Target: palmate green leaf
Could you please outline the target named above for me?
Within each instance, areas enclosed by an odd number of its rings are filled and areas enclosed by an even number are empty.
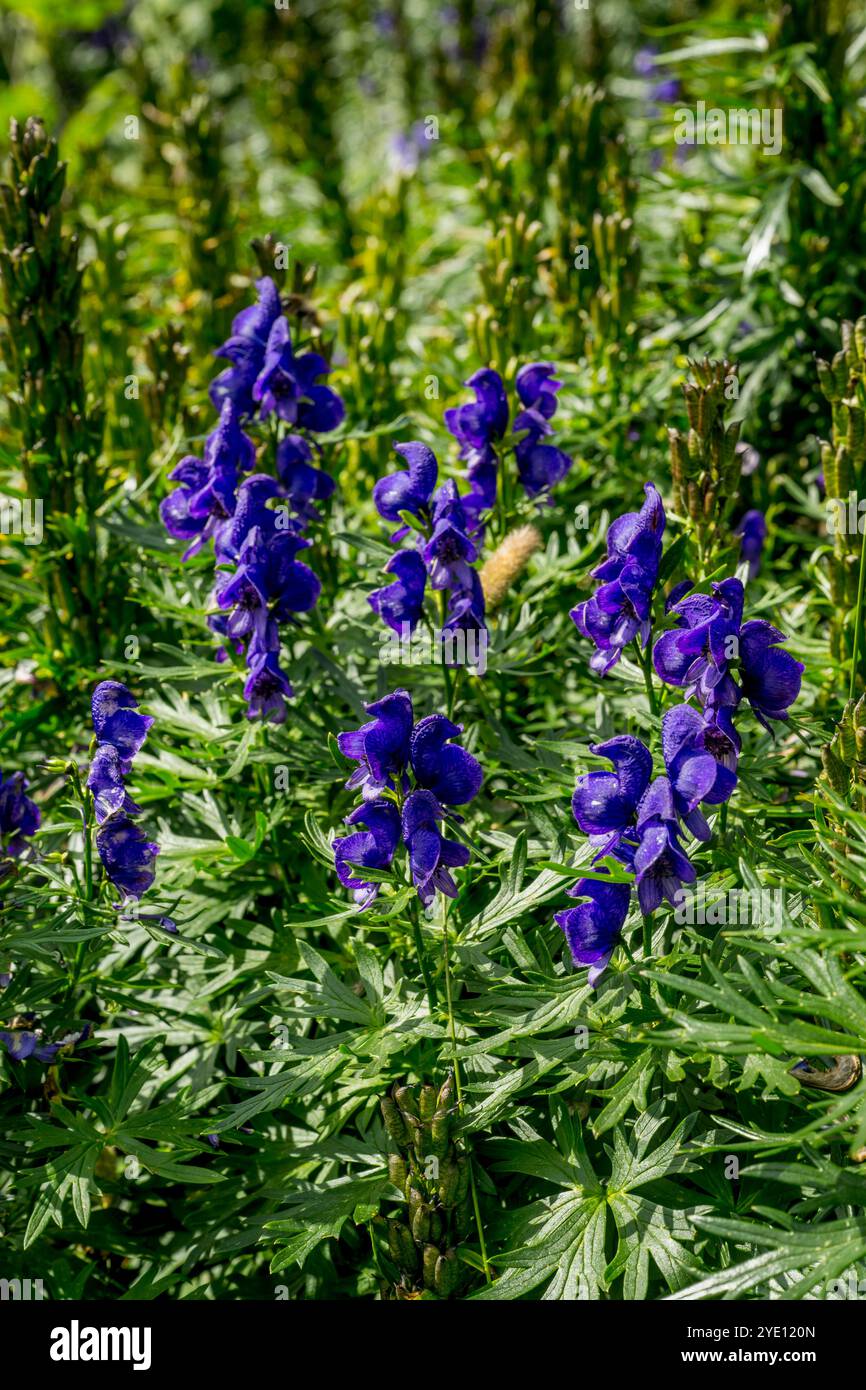
[[[866,1254],[866,1217],[860,1216],[822,1222],[815,1226],[794,1222],[791,1229],[768,1227],[757,1221],[733,1221],[706,1214],[695,1214],[694,1224],[708,1233],[761,1251],[748,1259],[690,1284],[671,1295],[672,1299],[741,1298],[764,1289],[776,1276],[800,1274],[802,1278],[774,1296],[789,1300],[799,1299],[826,1286]]]
[[[315,1189],[306,1188],[288,1197],[295,1209],[283,1210],[265,1224],[265,1230],[280,1235],[290,1234],[295,1238],[281,1246],[269,1265],[273,1274],[294,1263],[302,1264],[309,1254],[324,1240],[338,1237],[345,1223],[350,1219],[360,1223],[370,1219],[389,1183],[386,1171],[371,1177],[336,1181]]]

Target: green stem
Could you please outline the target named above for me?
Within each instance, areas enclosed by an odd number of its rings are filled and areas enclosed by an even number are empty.
[[[657,712],[657,707],[655,691],[653,684],[652,673],[652,629],[650,629],[645,650],[641,651],[639,640],[635,637],[635,646],[638,658],[638,662],[643,672],[645,688],[651,717],[655,719]]]
[[[443,950],[447,1005],[452,1065],[454,1073],[459,1115],[462,1121],[464,1114],[464,1104],[457,1050],[456,1028],[454,1016],[448,934],[447,907],[443,926]],[[474,1162],[468,1138],[464,1133],[463,1140],[466,1147],[469,1164],[470,1185],[474,1216],[486,1283],[493,1283],[487,1254],[474,1171]]]
[[[411,918],[414,943],[421,973],[427,994],[431,1015],[435,1014],[438,1002],[434,983],[428,967],[418,916],[417,901],[412,906],[410,914]]]
[[[642,920],[643,926],[643,954],[644,960],[650,959],[652,955],[652,919],[651,915],[645,915]]]

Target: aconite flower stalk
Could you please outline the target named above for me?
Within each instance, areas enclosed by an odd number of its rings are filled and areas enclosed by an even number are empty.
[[[434,1296],[444,1299],[457,1296],[470,1268],[459,1257],[457,1248],[472,1228],[472,1205],[470,1191],[470,1159],[456,1135],[457,1097],[454,1074],[450,1074],[441,1087],[398,1085],[379,1103],[389,1140],[388,1171],[393,1187],[398,1188],[406,1204],[402,1215],[387,1221],[387,1250],[382,1256],[393,1282],[383,1296],[405,1300]]]
[[[730,515],[738,494],[741,460],[736,448],[740,429],[739,423],[725,424],[727,402],[736,398],[737,388],[736,366],[730,362],[704,359],[689,363],[692,376],[683,386],[688,422],[687,431],[676,428],[668,430],[675,511],[689,524],[697,553],[699,578],[709,574],[730,547]]]
[[[821,460],[825,484],[828,534],[833,547],[829,555],[831,653],[839,662],[850,663],[849,695],[853,696],[866,679],[866,644],[860,631],[863,621],[864,523],[859,504],[866,493],[866,316],[854,323],[846,322],[841,326],[842,346],[829,363],[818,358],[817,367],[820,388],[832,407],[831,441],[821,441]]]

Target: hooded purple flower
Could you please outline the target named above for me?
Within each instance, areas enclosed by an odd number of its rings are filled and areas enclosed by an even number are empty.
[[[399,810],[393,802],[381,799],[362,802],[346,819],[346,825],[363,824],[366,830],[333,841],[336,871],[343,886],[351,890],[356,901],[362,907],[368,906],[378,894],[380,885],[355,876],[350,864],[379,869],[389,868],[400,839],[401,822]]]
[[[159,847],[156,843],[147,841],[144,832],[126,815],[116,815],[105,821],[96,834],[96,843],[98,852],[109,878],[124,898],[139,899],[152,885],[155,879],[154,861],[159,852]]]
[[[173,538],[191,542],[182,559],[189,559],[210,539],[218,535],[234,512],[239,473],[250,470],[255,464],[255,446],[240,428],[237,412],[228,398],[223,404],[219,424],[206,440],[203,461],[191,456],[184,456],[168,477],[180,485],[160,503],[160,515],[167,530]]]
[[[368,602],[380,618],[396,632],[402,634],[404,623],[411,634],[422,617],[427,576],[427,571],[420,553],[416,550],[400,550],[390,559],[385,568],[386,572],[395,576],[391,583],[375,591],[368,596]]]
[[[402,814],[402,832],[409,854],[410,871],[420,899],[425,908],[432,902],[437,889],[452,898],[457,897],[457,887],[450,872],[451,868],[464,866],[470,859],[469,847],[443,837],[439,830],[439,823],[444,817],[444,811],[431,790],[415,790],[406,798]]]
[[[233,319],[231,335],[213,354],[228,359],[232,365],[219,374],[212,382],[209,389],[210,398],[215,408],[221,410],[225,400],[231,400],[240,417],[254,414],[253,388],[263,367],[271,328],[281,313],[280,296],[274,281],[267,276],[256,282],[258,302],[242,311]]]
[[[470,565],[477,557],[476,547],[466,533],[466,519],[454,481],[449,479],[437,491],[432,518],[433,532],[423,551],[423,559],[428,569],[431,586],[434,590],[459,588],[466,589],[471,585]]]
[[[613,764],[614,772],[594,771],[579,777],[572,799],[572,809],[575,820],[582,832],[587,835],[600,856],[615,850],[626,833],[634,824],[637,807],[649,784],[652,771],[652,755],[642,741],[630,735],[623,735],[590,747],[593,754],[607,759]]]
[[[667,776],[659,776],[649,786],[638,809],[636,832],[638,843],[633,860],[640,910],[646,916],[659,907],[664,897],[673,905],[677,905],[676,895],[683,883],[695,881],[696,871],[681,848],[672,784]]]
[[[25,793],[29,784],[23,772],[15,772],[4,780],[0,772],[0,859],[5,855],[15,860],[25,847],[25,841],[28,836],[36,834],[41,818],[39,807]]]
[[[93,726],[99,745],[109,744],[116,749],[124,775],[129,769],[129,764],[139,751],[153,722],[153,717],[138,714],[138,702],[121,682],[109,680],[100,683],[94,691],[91,702]]]
[[[653,658],[655,669],[664,682],[685,689],[686,699],[697,693],[702,702],[714,707],[736,704],[739,696],[729,672],[730,662],[737,654],[744,599],[743,585],[735,577],[712,585],[713,595],[697,594],[683,598],[671,608],[681,626],[661,634],[654,647]]]
[[[723,707],[706,716],[687,704],[668,709],[662,719],[662,746],[665,763],[672,789],[676,813],[695,837],[709,841],[711,834],[709,826],[699,807],[701,802],[717,806],[729,799],[737,783],[737,762],[741,742],[733,726],[730,709]]]
[[[279,653],[274,650],[264,650],[249,654],[248,677],[243,689],[244,696],[248,703],[247,718],[251,720],[257,718],[279,724],[285,721],[287,711],[285,700],[292,697],[293,691],[289,681],[279,665]]]
[[[528,496],[533,497],[548,491],[565,477],[572,465],[572,459],[560,449],[540,441],[553,430],[549,422],[557,408],[556,394],[561,388],[561,382],[555,379],[553,365],[549,363],[526,364],[517,374],[516,383],[517,393],[524,408],[515,417],[512,430],[517,438],[515,451],[520,479]]]
[[[770,731],[769,720],[787,720],[788,708],[799,696],[804,665],[775,644],[785,639],[784,634],[765,620],[747,621],[741,629],[739,646],[741,687],[743,696],[748,700],[759,722]]]
[[[79,1029],[69,1032],[56,1041],[48,1043],[43,1041],[41,1030],[23,1029],[0,1030],[0,1042],[13,1060],[22,1062],[31,1059],[45,1063],[53,1061],[60,1050],[73,1047],[79,1042],[87,1039],[92,1032],[91,1024],[86,1023]]]
[[[493,442],[502,438],[507,428],[509,409],[503,381],[498,372],[489,368],[482,368],[474,373],[464,384],[474,391],[476,400],[445,411],[444,418],[446,427],[460,445],[460,456],[469,466],[469,476],[472,477],[472,470],[482,464],[496,463]]]
[[[760,571],[762,550],[767,534],[767,525],[763,512],[754,509],[746,512],[735,528],[733,534],[741,539],[740,559],[749,563],[749,579],[755,579]]]
[[[449,597],[445,620],[442,626],[442,641],[446,647],[453,642],[452,633],[463,632],[475,635],[477,652],[486,651],[487,630],[485,619],[485,603],[482,585],[477,570],[469,570],[468,575],[469,583],[465,586],[459,586],[452,590]]]
[[[309,442],[300,435],[290,434],[283,438],[277,446],[276,461],[278,476],[293,510],[303,523],[320,520],[320,514],[315,504],[326,500],[334,493],[335,481],[329,474],[312,463],[313,453]]]
[[[330,373],[330,366],[324,357],[314,352],[294,355],[288,321],[281,315],[273,323],[270,329],[263,362],[252,388],[252,400],[260,405],[260,414],[264,420],[273,410],[285,422],[319,433],[332,431],[342,422],[345,412],[340,396],[331,388],[317,383],[318,378]]]
[[[453,723],[442,714],[434,714],[419,721],[412,732],[410,746],[410,758],[413,772],[419,786],[430,790],[439,801],[448,805],[461,805],[470,801],[477,795],[483,780],[483,771],[479,762],[465,749],[449,741],[462,734],[462,727]]]
[[[401,782],[408,759],[413,722],[413,711],[411,699],[407,691],[400,689],[380,700],[364,706],[372,719],[357,730],[339,733],[337,740],[339,750],[347,758],[358,762],[359,766],[346,784],[347,789],[361,788],[365,799],[376,798],[384,788],[394,789],[395,783]]]
[[[393,447],[407,462],[407,469],[398,471],[377,481],[373,489],[373,500],[381,516],[388,521],[400,521],[400,511],[406,511],[419,518],[428,516],[430,500],[438,477],[438,465],[434,453],[425,445],[416,441],[405,444],[397,444]],[[395,541],[403,537],[409,528],[404,526],[391,537]]]
[[[577,605],[570,614],[581,634],[593,642],[596,648],[590,660],[590,668],[603,675],[617,663],[625,647],[636,638],[645,647],[650,634],[652,597],[658,575],[665,524],[665,515],[660,495],[652,482],[644,485],[646,499],[640,511],[619,516],[610,526],[607,539],[607,558],[592,571],[593,576],[603,581],[592,598]]]
[[[555,920],[565,934],[575,965],[589,965],[588,982],[593,989],[608,964],[619,939],[628,911],[631,893],[631,884],[607,883],[597,879],[581,879],[567,892],[571,898],[588,898],[587,903],[555,913]]]
[[[140,809],[132,800],[125,789],[123,778],[123,765],[116,748],[110,744],[104,744],[98,747],[90,765],[87,786],[94,794],[94,803],[97,822],[102,824],[111,817],[119,814],[132,815],[140,813]]]

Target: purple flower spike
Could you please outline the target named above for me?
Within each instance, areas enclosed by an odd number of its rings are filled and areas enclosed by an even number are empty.
[[[588,898],[587,902],[555,914],[555,920],[565,934],[575,965],[589,965],[588,983],[594,989],[608,964],[619,939],[628,912],[631,890],[630,884],[606,883],[597,879],[581,879],[567,892],[571,898]]]
[[[572,459],[560,449],[540,441],[553,430],[549,422],[557,408],[556,394],[561,388],[561,382],[555,379],[553,365],[549,363],[526,364],[517,374],[516,383],[517,394],[524,408],[515,417],[513,427],[514,434],[517,438],[515,449],[519,475],[525,490],[531,498],[548,491],[565,477],[572,465]]]
[[[317,379],[330,373],[329,364],[323,356],[314,352],[294,354],[289,326],[285,317],[280,316],[273,323],[269,333],[263,362],[252,388],[252,400],[259,404],[262,419],[275,411],[283,421],[317,432],[328,432],[336,428],[344,418],[344,406],[338,394],[330,388],[317,383]]]
[[[402,818],[402,833],[409,852],[410,871],[421,902],[426,906],[432,902],[437,889],[452,898],[457,897],[457,888],[449,869],[467,864],[471,855],[468,847],[444,838],[439,831],[438,824],[444,817],[444,811],[431,790],[416,790],[411,793],[404,804]]]
[[[410,754],[412,768],[419,786],[430,790],[440,802],[450,805],[461,805],[469,802],[477,795],[483,780],[483,771],[479,762],[463,748],[450,742],[462,732],[462,726],[456,725],[441,714],[434,714],[418,722],[411,737]]]
[[[574,818],[582,832],[590,837],[594,847],[601,856],[616,848],[626,831],[633,825],[638,804],[646,791],[652,772],[652,756],[641,740],[625,734],[598,745],[591,745],[591,750],[595,755],[609,759],[614,765],[614,772],[596,771],[585,774],[578,780],[572,800]]]
[[[648,915],[659,907],[664,898],[676,906],[676,895],[683,883],[695,881],[696,871],[681,848],[672,786],[668,776],[659,776],[651,783],[638,807],[637,830],[638,845],[634,855],[634,868],[641,913]]]
[[[411,699],[407,691],[400,689],[378,701],[365,706],[367,712],[374,716],[372,720],[357,730],[340,733],[337,740],[339,749],[344,756],[360,764],[346,784],[347,789],[361,788],[365,799],[376,798],[384,788],[394,789],[395,779],[401,779],[407,763],[413,722],[413,711]]]
[[[665,516],[660,494],[651,482],[644,487],[646,499],[640,511],[623,515],[612,523],[607,536],[607,558],[591,572],[602,584],[593,596],[573,609],[570,615],[581,633],[597,647],[590,660],[590,668],[602,676],[617,663],[625,647],[636,638],[645,648],[651,628],[651,603],[660,565]]]
[[[730,710],[723,707],[708,717],[688,705],[678,705],[667,711],[662,719],[662,746],[665,763],[672,788],[676,813],[695,837],[706,842],[711,836],[709,825],[699,807],[701,802],[717,806],[729,799],[737,783],[737,764],[740,740],[733,727]]]
[[[385,568],[386,572],[395,576],[393,582],[375,591],[368,596],[368,602],[380,618],[398,634],[402,634],[403,624],[407,625],[410,633],[414,630],[422,616],[427,578],[427,572],[424,561],[417,550],[400,550],[390,559]]]
[[[346,819],[348,825],[362,824],[367,827],[366,831],[335,839],[333,843],[336,871],[343,886],[351,890],[356,901],[362,907],[368,906],[378,894],[380,885],[357,877],[348,865],[353,864],[370,868],[385,869],[389,867],[400,839],[400,814],[394,802],[380,799],[361,803]]]
[[[122,772],[127,772],[129,763],[138,753],[153,722],[153,717],[138,714],[138,702],[122,683],[110,680],[99,683],[92,696],[92,717],[94,731],[100,744],[110,744],[116,749],[122,764]]]
[[[267,276],[257,281],[258,302],[242,311],[233,320],[231,336],[215,351],[214,356],[228,359],[232,365],[216,376],[209,389],[211,401],[220,410],[226,400],[230,400],[241,417],[254,414],[253,387],[263,366],[271,328],[281,313],[280,296],[274,281]]]

